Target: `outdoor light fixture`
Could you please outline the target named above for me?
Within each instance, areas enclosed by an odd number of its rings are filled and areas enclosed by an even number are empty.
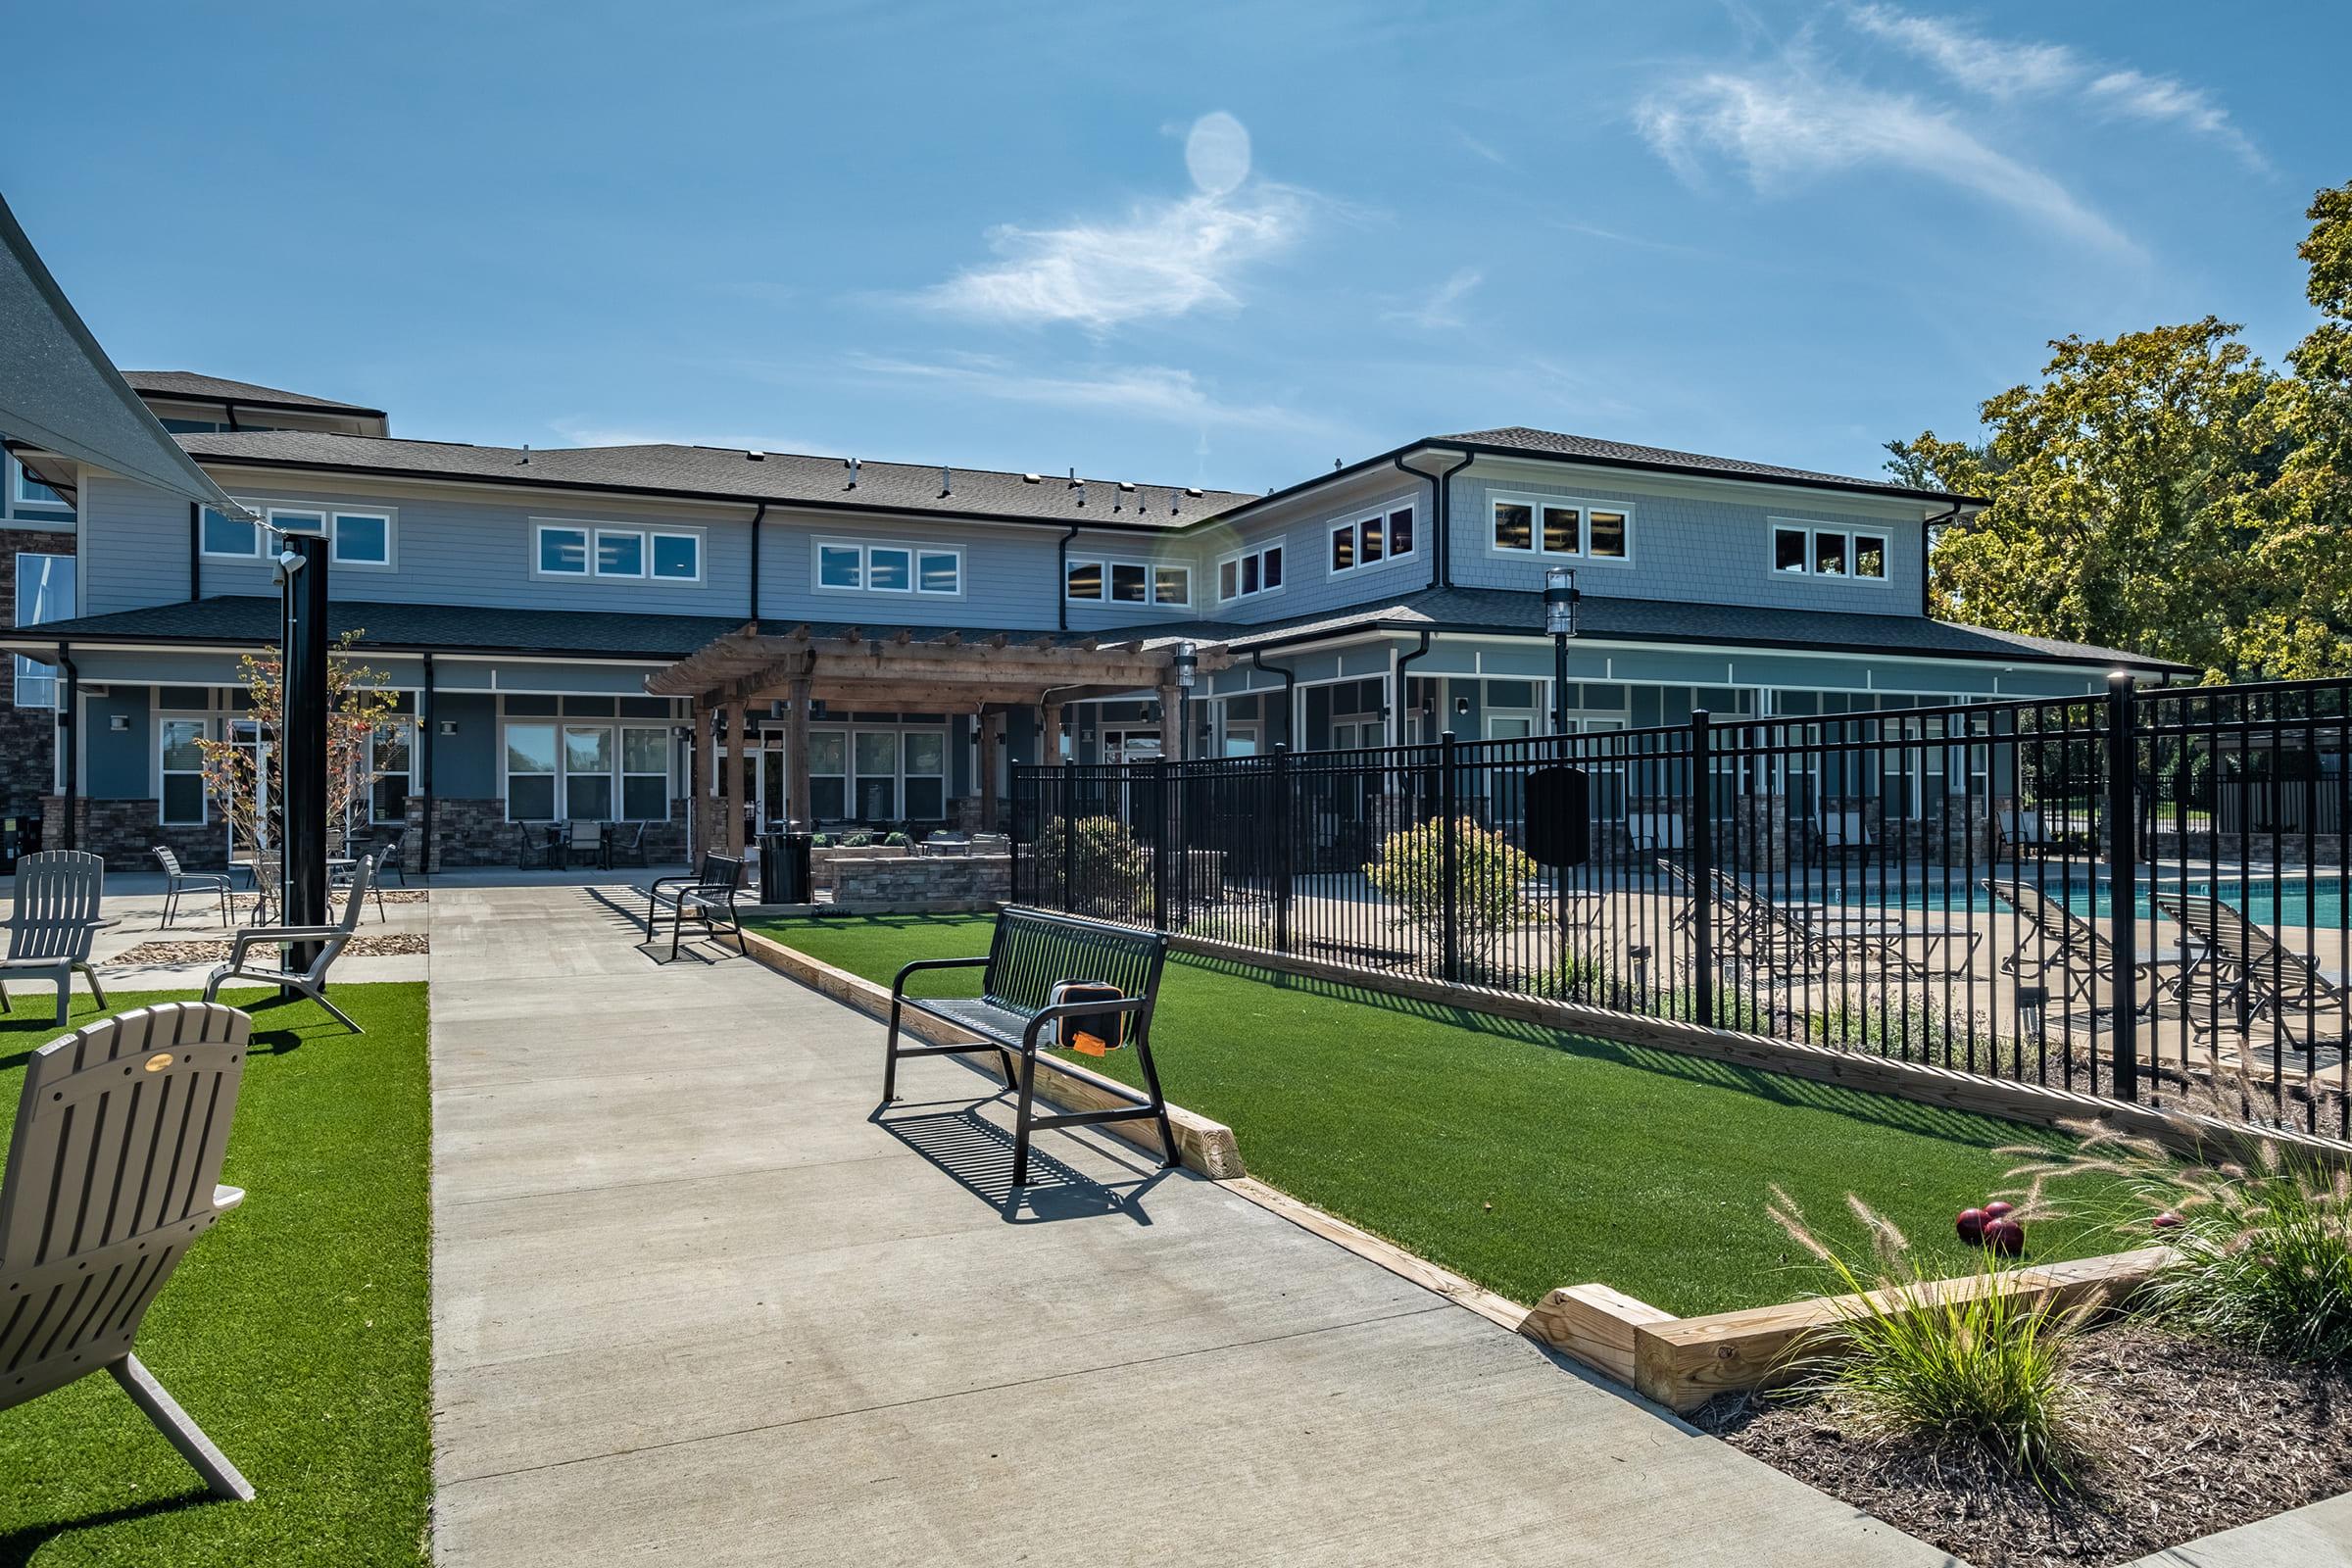
[[[1197,645],[1190,640],[1178,642],[1173,661],[1176,683],[1180,689],[1190,691],[1196,683],[1198,659]]]
[[[455,736],[459,731],[458,721],[453,719],[440,720],[439,733],[444,736]]]
[[[1555,735],[1566,733],[1567,642],[1577,634],[1576,608],[1582,594],[1576,589],[1574,568],[1554,566],[1546,569],[1544,602],[1545,629],[1554,641],[1555,661],[1552,710],[1552,730]]]
[[[278,553],[274,560],[272,574],[272,583],[281,587],[306,565],[304,556],[288,548]]]
[[[1456,696],[1454,710],[1456,716],[1467,716],[1471,710],[1470,700],[1465,696]]]
[[[128,715],[118,713],[109,716],[109,731],[114,732],[127,732],[129,728]]]

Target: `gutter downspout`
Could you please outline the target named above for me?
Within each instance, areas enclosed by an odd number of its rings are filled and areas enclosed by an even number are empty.
[[[189,553],[188,558],[189,603],[201,600],[201,547],[202,508],[200,503],[191,500],[189,504]]]
[[[61,641],[58,646],[58,659],[68,677],[61,743],[65,748],[62,838],[62,848],[72,850],[78,847],[76,808],[79,790],[78,726],[80,692],[77,666],[69,655],[69,643]]]
[[[760,617],[760,528],[768,504],[763,501],[759,504],[751,522],[750,547],[750,595],[749,617],[756,627]]]
[[[1397,657],[1395,665],[1396,691],[1394,695],[1395,709],[1392,745],[1404,745],[1404,717],[1406,710],[1406,665],[1425,657],[1431,650],[1432,632],[1426,628],[1419,632],[1419,645],[1415,651]]]
[[[233,432],[240,430],[236,410],[236,405],[234,401],[224,400],[222,405],[229,430]]]
[[[1268,666],[1264,663],[1262,650],[1251,649],[1251,662],[1256,671],[1278,674],[1283,679],[1284,707],[1284,747],[1296,750],[1296,711],[1295,695],[1298,677],[1294,669]]]
[[[1428,481],[1431,487],[1432,509],[1433,561],[1430,587],[1450,589],[1450,512],[1448,479],[1475,462],[1473,453],[1455,448],[1461,461],[1453,466],[1436,473],[1409,466],[1401,454],[1392,459],[1393,466],[1399,470]]]
[[[1073,524],[1062,536],[1057,544],[1057,581],[1054,588],[1054,597],[1058,608],[1057,630],[1068,632],[1067,564],[1067,548],[1080,528]]]
[[[1941,525],[1955,524],[1960,520],[1961,509],[1957,502],[1944,514],[1923,519],[1923,543],[1921,596],[1920,602],[1922,617],[1931,617],[1933,605],[1931,589],[1932,574],[1931,560],[1935,530]]]
[[[429,882],[433,867],[435,736],[437,731],[434,697],[436,686],[434,654],[428,651],[422,654],[423,686],[419,704],[419,725],[421,732],[421,760],[419,831],[419,873]]]

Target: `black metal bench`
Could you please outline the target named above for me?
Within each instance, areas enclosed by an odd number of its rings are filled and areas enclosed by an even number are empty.
[[[705,854],[695,874],[656,879],[646,890],[649,900],[646,927],[646,943],[654,942],[657,916],[665,908],[670,914],[672,926],[671,958],[677,957],[682,927],[687,918],[697,919],[707,933],[714,934],[723,927],[735,936],[739,950],[748,953],[735,901],[745,862],[740,858]]]
[[[1177,1164],[1177,1150],[1150,1045],[1150,1028],[1166,951],[1166,936],[1023,907],[1006,907],[998,917],[990,952],[983,957],[915,960],[902,967],[893,983],[883,1102],[894,1102],[897,1062],[903,1056],[997,1051],[1004,1060],[1007,1082],[1018,1089],[1012,1185],[1026,1186],[1030,1139],[1035,1130],[1150,1118],[1156,1122],[1168,1167]],[[1135,1049],[1148,1091],[1142,1093],[1102,1075],[1083,1073],[1087,1082],[1126,1103],[1103,1108],[1039,1116],[1032,1111],[1040,1039],[1065,1019],[1128,1019],[1124,1043]],[[982,996],[977,999],[921,999],[905,994],[908,977],[922,970],[983,967]],[[968,1044],[902,1046],[899,1041],[905,1007],[948,1022],[981,1038]],[[1121,1000],[1095,999],[1054,1004],[1054,988],[1066,982],[1094,983],[1115,989]]]

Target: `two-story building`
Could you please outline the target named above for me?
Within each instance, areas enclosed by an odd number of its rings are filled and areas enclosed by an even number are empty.
[[[2186,672],[2129,653],[1952,625],[1926,612],[1930,530],[1964,522],[1981,502],[1886,483],[1510,427],[1416,441],[1263,497],[1133,481],[673,445],[534,450],[393,439],[382,411],[178,372],[127,377],[222,489],[273,524],[326,532],[337,623],[400,700],[367,807],[374,821],[426,827],[439,865],[506,861],[529,824],[560,820],[650,821],[657,850],[678,853],[690,777],[710,788],[681,701],[648,694],[649,676],[740,629],[1078,645],[1184,637],[1230,654],[1174,729],[1189,755],[1539,734],[1551,723],[1554,661],[1540,603],[1546,568],[1572,565],[1583,596],[1563,702],[1568,725],[1589,730],[1679,722],[1699,707],[1723,714],[1811,714],[2095,689],[2112,668]],[[199,780],[196,738],[250,736],[237,660],[276,635],[268,530],[34,452],[16,452],[9,466],[6,560],[14,566],[16,705],[0,734],[10,811],[42,798],[47,836],[142,862],[156,842],[217,864],[230,846]],[[820,824],[925,825],[970,820],[990,771],[1054,753],[1082,760],[1160,754],[1163,730],[1152,692],[1003,711],[813,711],[807,750],[810,806]],[[721,745],[756,823],[784,813],[783,720],[758,711]]]

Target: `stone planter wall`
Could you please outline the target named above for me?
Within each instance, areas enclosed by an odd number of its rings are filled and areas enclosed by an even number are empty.
[[[1010,856],[852,857],[834,862],[833,905],[866,911],[959,912],[989,909],[1010,897]]]
[[[436,798],[433,804],[433,859],[429,868],[422,863],[424,845],[422,829],[423,798],[412,795],[407,806],[406,867],[411,873],[453,867],[516,865],[517,826],[506,818],[505,803],[499,799]],[[646,858],[650,865],[682,863],[686,857],[686,801],[673,802],[669,821],[648,826],[645,841]]]

